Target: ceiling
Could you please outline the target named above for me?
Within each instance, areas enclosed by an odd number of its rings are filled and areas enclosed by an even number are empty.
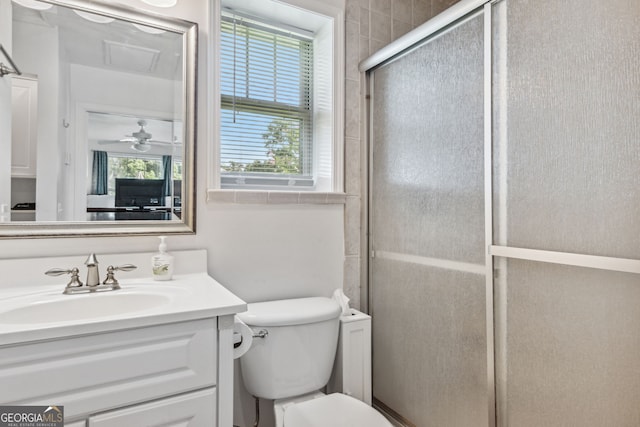
[[[182,59],[183,39],[181,34],[165,31],[153,35],[149,31],[158,31],[150,27],[136,24],[116,19],[108,23],[97,23],[81,17],[69,8],[58,6],[43,11],[33,10],[13,3],[13,25],[23,25],[42,26],[58,29],[60,50],[60,56],[70,63],[139,74],[173,80],[182,80]],[[97,15],[89,15],[90,18],[105,18]]]

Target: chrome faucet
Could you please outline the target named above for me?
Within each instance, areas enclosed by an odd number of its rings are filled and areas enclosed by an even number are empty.
[[[85,262],[85,264],[87,267],[87,272],[86,287],[94,287],[100,285],[99,271],[98,266],[99,262],[97,260],[95,253],[91,253]]]
[[[93,292],[103,290],[116,290],[120,289],[120,285],[114,275],[115,271],[132,271],[138,267],[131,264],[127,264],[119,266],[109,266],[107,269],[107,277],[101,285],[99,275],[98,262],[94,253],[91,253],[85,262],[87,269],[87,274],[86,285],[79,280],[79,271],[77,268],[67,269],[61,269],[57,268],[51,269],[45,272],[46,275],[57,276],[64,274],[71,274],[71,279],[65,288],[63,294],[72,294],[82,292]]]

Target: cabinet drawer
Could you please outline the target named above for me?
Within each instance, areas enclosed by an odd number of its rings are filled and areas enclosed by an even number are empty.
[[[69,338],[0,348],[0,404],[64,405],[65,417],[72,418],[183,392],[216,385],[216,364],[217,324],[215,318],[201,320]]]
[[[210,427],[216,424],[215,412],[216,404],[215,388],[194,392],[179,396],[163,399],[145,404],[138,405],[90,417],[88,427],[116,427],[129,426],[152,427]]]

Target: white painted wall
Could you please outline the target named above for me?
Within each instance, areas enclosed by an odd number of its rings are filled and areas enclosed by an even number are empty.
[[[37,143],[37,155],[36,162],[37,168],[36,193],[36,221],[53,221],[57,219],[57,192],[50,183],[57,183],[60,166],[58,144],[58,103],[59,81],[58,36],[57,29],[40,25],[35,25],[21,22],[13,24],[14,44],[14,60],[23,73],[37,76],[38,80]]]
[[[71,178],[68,173],[70,166],[70,159],[69,146],[73,137],[71,125],[72,117],[69,99],[70,99],[70,66],[67,56],[66,51],[62,50],[59,54],[59,68],[58,119],[58,135],[59,171],[57,179],[57,198],[58,202],[57,211],[57,218],[61,221],[70,221],[72,218],[72,193],[70,190],[73,186]]]
[[[113,70],[102,69],[76,64],[70,64],[70,105],[81,103],[86,103],[102,105],[116,109],[124,107],[131,109],[137,109],[173,113],[175,108],[173,96],[175,89],[175,84],[173,80],[169,80]],[[182,111],[182,106],[180,105],[177,111]]]

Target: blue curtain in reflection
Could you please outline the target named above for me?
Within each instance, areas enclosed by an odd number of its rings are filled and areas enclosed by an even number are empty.
[[[92,183],[91,186],[91,194],[98,195],[106,195],[108,192],[108,156],[106,151],[93,151]]]
[[[163,189],[164,187],[164,196],[171,196],[172,190],[172,156],[168,155],[163,155],[162,158],[164,174],[163,178],[164,182]]]

